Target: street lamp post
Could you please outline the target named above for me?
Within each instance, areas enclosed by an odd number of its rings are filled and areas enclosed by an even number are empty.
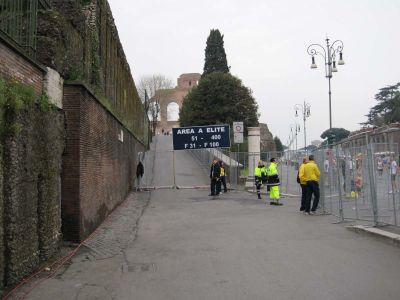
[[[310,113],[311,105],[308,103],[306,103],[305,100],[303,104],[297,104],[294,106],[295,112],[295,116],[298,117],[298,111],[300,110],[303,116],[304,135],[304,143],[305,151],[307,154],[307,148],[306,129],[306,120],[309,116],[310,118]]]
[[[316,70],[317,66],[315,62],[315,57],[318,53],[320,55],[324,58],[325,66],[325,76],[328,80],[329,90],[329,128],[332,129],[332,124],[331,101],[331,83],[332,73],[337,72],[336,61],[336,55],[339,55],[338,65],[344,65],[343,54],[344,43],[340,40],[336,40],[330,46],[329,39],[330,38],[326,38],[326,48],[319,44],[312,44],[308,46],[307,51],[310,56],[311,56],[312,60],[311,68]]]
[[[298,132],[299,133],[300,131],[300,125],[297,123],[291,125],[291,133],[294,134],[295,138],[295,149],[297,155],[298,146],[297,141]]]

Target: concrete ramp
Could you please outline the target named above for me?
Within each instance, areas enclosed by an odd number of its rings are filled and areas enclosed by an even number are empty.
[[[171,187],[175,185],[180,188],[193,188],[204,187],[209,185],[208,175],[201,167],[189,152],[184,150],[174,151],[172,144],[172,136],[156,136],[154,139],[154,150],[155,155],[154,170],[154,176],[153,185],[158,188],[167,187]]]

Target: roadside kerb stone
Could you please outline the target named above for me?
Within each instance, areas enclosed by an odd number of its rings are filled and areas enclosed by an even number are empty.
[[[355,225],[353,226],[347,226],[346,228],[351,231],[358,233],[366,234],[372,236],[376,237],[384,241],[394,245],[398,247],[400,247],[400,235],[383,230],[378,228],[365,226],[363,225]]]

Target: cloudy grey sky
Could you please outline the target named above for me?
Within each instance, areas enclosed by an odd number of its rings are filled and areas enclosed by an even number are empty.
[[[311,115],[307,122],[307,140],[319,139],[320,134],[329,127],[328,92],[328,81],[325,77],[321,57],[317,58],[318,69],[310,70],[310,56],[305,52],[310,43],[324,43],[327,33],[331,40],[341,39],[344,43],[344,66],[340,66],[332,81],[332,106],[333,126],[354,130],[360,127],[358,123],[365,121],[365,115],[374,103],[373,97],[380,88],[400,81],[400,65],[398,57],[400,50],[399,27],[400,0],[319,0],[315,1],[303,0],[204,0],[200,1],[186,0],[109,0],[124,48],[135,80],[144,75],[160,73],[174,80],[182,73],[201,72],[203,68],[205,43],[210,29],[217,28],[224,34],[225,48],[232,74],[242,79],[244,84],[252,89],[259,106],[260,122],[266,122],[273,134],[279,136],[285,144],[290,131],[290,124],[302,121],[294,116],[294,104],[306,101],[311,104]]]

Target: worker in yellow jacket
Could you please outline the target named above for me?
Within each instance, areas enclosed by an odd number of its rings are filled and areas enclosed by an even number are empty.
[[[261,160],[260,160],[254,171],[255,183],[256,188],[257,192],[258,199],[261,199],[261,187],[263,183],[265,183],[267,175],[267,171],[264,162]]]
[[[310,154],[308,163],[304,166],[304,170],[300,176],[300,181],[306,182],[307,190],[304,214],[315,214],[318,206],[320,196],[319,185],[320,173],[319,169],[317,165],[314,161],[314,156]],[[311,210],[310,210],[312,195],[314,196],[313,204]]]
[[[297,177],[297,181],[300,185],[302,194],[301,195],[301,202],[300,211],[303,212],[305,211],[305,206],[307,194],[307,183],[308,182],[304,181],[304,170],[305,166],[308,162],[308,157],[304,157],[301,165],[300,165]]]
[[[280,197],[280,193],[279,188],[280,183],[277,164],[275,158],[271,158],[269,168],[268,166],[267,174],[268,178],[267,180],[270,196],[270,204],[273,205],[281,205],[283,204],[279,202]]]

